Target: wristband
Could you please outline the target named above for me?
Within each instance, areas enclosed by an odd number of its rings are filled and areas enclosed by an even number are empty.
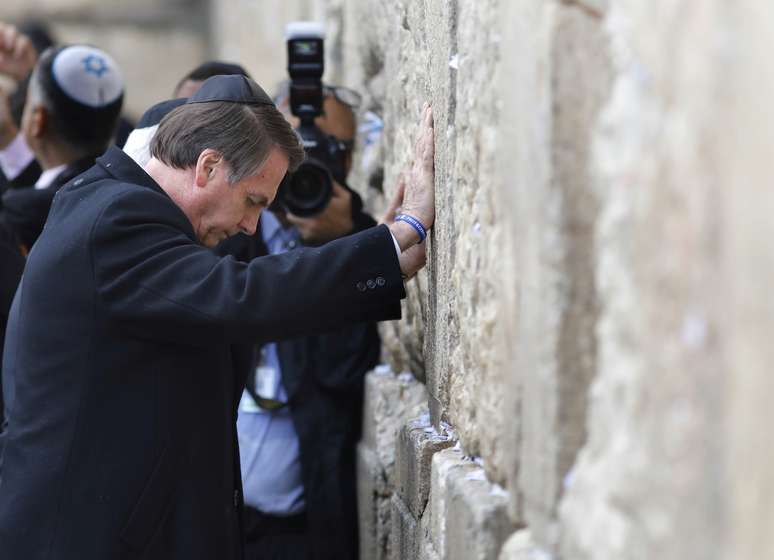
[[[395,221],[401,221],[406,223],[413,227],[418,233],[420,238],[417,244],[421,243],[425,240],[426,236],[426,230],[422,224],[418,219],[413,216],[406,214],[400,214],[395,217]]]

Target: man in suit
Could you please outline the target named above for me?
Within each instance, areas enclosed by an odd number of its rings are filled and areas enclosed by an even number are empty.
[[[219,258],[206,248],[239,231],[254,234],[261,211],[272,201],[283,175],[297,166],[304,154],[294,133],[259,86],[241,76],[212,77],[188,102],[165,117],[150,147],[153,157],[143,170],[122,152],[112,147],[93,167],[58,193],[47,226],[30,255],[11,310],[2,379],[10,378],[9,409],[0,482],[0,548],[9,558],[102,560],[115,558],[180,559],[241,558],[241,488],[235,426],[236,408],[245,381],[235,375],[229,344],[297,336],[360,322],[398,318],[403,276],[412,276],[424,263],[424,244],[417,244],[434,219],[432,113],[426,109],[419,136],[417,158],[402,201],[404,214],[413,215],[313,249],[255,259],[246,265],[229,257]]]
[[[93,165],[96,157],[105,151],[114,133],[123,102],[124,86],[119,68],[108,54],[93,47],[82,45],[49,48],[40,57],[30,78],[20,131],[16,131],[12,122],[0,119],[0,137],[17,136],[13,143],[28,146],[32,157],[41,165],[42,173],[34,183],[34,188],[14,188],[3,194],[0,212],[0,226],[15,236],[25,252],[29,250],[41,232],[54,196],[61,186]],[[13,181],[20,187],[18,178]]]
[[[375,323],[365,323],[314,336],[300,337],[274,343],[240,346],[233,349],[247,376],[247,388],[241,399],[237,424],[244,489],[246,537],[246,560],[287,558],[294,560],[333,558],[343,560],[357,557],[358,546],[355,459],[355,447],[359,437],[362,412],[363,377],[379,361],[380,343]],[[375,221],[363,211],[363,202],[346,184],[356,132],[353,107],[348,103],[359,101],[359,96],[349,89],[326,87],[322,115],[314,120],[323,133],[332,135],[339,148],[332,171],[333,195],[326,207],[316,215],[303,218],[287,213],[277,204],[262,216],[255,236],[235,236],[218,245],[217,254],[232,255],[244,262],[269,254],[276,254],[305,245],[317,245],[375,226]],[[148,147],[162,117],[186,101],[179,99],[158,103],[145,113],[124,149],[137,162],[144,165],[150,158]],[[192,95],[202,86],[190,79],[210,70],[247,75],[221,63],[205,63],[181,81]],[[274,101],[293,125],[286,87]]]
[[[6,111],[7,105],[0,109],[0,138],[4,139],[0,144],[0,161],[13,179],[0,199],[0,234],[3,246],[0,256],[4,288],[0,293],[0,333],[4,338],[8,311],[21,274],[20,261],[33,245],[43,228],[54,196],[61,186],[93,165],[97,156],[105,150],[115,129],[122,104],[124,87],[119,69],[109,55],[93,47],[77,46],[49,48],[40,57],[28,82],[27,97],[19,130]],[[4,62],[7,67],[16,58],[23,58],[25,50],[21,35],[16,38],[14,50],[5,53]],[[17,62],[18,67],[27,66],[22,62]],[[0,419],[3,407],[0,402]]]

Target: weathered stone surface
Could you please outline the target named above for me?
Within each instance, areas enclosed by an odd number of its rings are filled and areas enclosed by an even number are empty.
[[[521,530],[512,534],[503,546],[498,560],[554,560],[555,557],[548,552],[535,546],[530,530]]]
[[[774,3],[741,2],[726,6],[722,22],[735,21],[733,44],[726,43],[725,63],[715,71],[723,76],[723,104],[717,101],[717,128],[725,131],[710,136],[719,143],[715,156],[725,163],[716,180],[717,207],[722,209],[723,238],[721,251],[723,268],[718,299],[724,303],[726,326],[715,343],[727,345],[726,369],[722,389],[727,398],[727,419],[726,484],[715,488],[715,492],[730,497],[724,525],[729,533],[723,559],[774,558],[774,532],[771,528],[774,517],[774,448],[771,444],[771,427],[774,420],[774,378],[771,374],[774,352],[770,334],[774,331],[774,299],[770,295],[774,264],[771,242],[774,237],[774,192],[771,187],[771,162],[774,137],[770,106],[774,93],[774,70],[771,64],[771,39],[774,35]]]
[[[377,454],[380,463],[385,470],[388,486],[392,487],[393,483],[395,440],[398,429],[410,418],[416,415],[426,401],[426,391],[424,386],[406,374],[396,375],[387,367],[381,366],[365,377],[364,420],[362,436],[363,443]]]
[[[540,288],[533,301],[524,303],[522,338],[523,354],[519,372],[523,383],[522,422],[522,444],[518,488],[523,497],[524,517],[536,540],[553,550],[557,542],[556,510],[564,479],[586,437],[586,407],[588,388],[596,370],[596,346],[595,333],[597,306],[595,287],[595,226],[598,204],[592,178],[591,144],[600,108],[609,96],[610,84],[606,37],[599,20],[574,5],[560,6],[551,14],[549,53],[551,58],[551,173],[545,189],[531,195],[537,198],[537,241],[541,255],[534,272],[540,280]]]
[[[389,535],[387,529],[390,524],[389,502],[390,492],[386,483],[384,470],[375,452],[362,443],[357,447],[357,482],[359,529],[359,544],[362,558],[367,559],[381,560],[385,558],[388,547],[387,539]]]
[[[473,472],[461,477],[455,475],[454,470],[448,482],[449,495],[446,504],[446,539],[445,558],[452,560],[483,560],[497,557],[504,541],[514,529],[507,515],[507,494],[498,492],[485,478],[484,470],[480,468]]]
[[[362,439],[358,447],[358,490],[360,541],[361,558],[382,560],[390,557],[391,508],[390,501],[394,486],[396,435],[398,430],[409,418],[416,417],[425,405],[426,389],[408,374],[394,375],[387,366],[381,366],[366,376],[364,403],[364,419]]]
[[[390,557],[392,560],[415,559],[419,557],[419,553],[421,541],[420,526],[418,521],[411,513],[401,498],[397,495],[393,494],[391,500],[391,533],[390,537],[391,545],[391,553]]]
[[[448,448],[433,455],[433,467],[431,497],[424,516],[431,515],[431,519],[422,525],[429,528],[430,539],[436,550],[441,551],[443,558],[470,560],[496,558],[503,542],[514,529],[507,515],[508,494],[499,487],[488,482],[484,470],[475,461],[465,458],[459,449]]]
[[[463,471],[467,473],[475,471],[476,467],[472,461],[464,459],[461,451],[457,448],[449,448],[436,453],[432,458],[431,481],[431,487],[428,506],[423,517],[423,524],[429,528],[430,539],[436,551],[446,552],[446,533],[447,527],[446,523],[447,501],[449,497],[448,482],[453,471]]]
[[[717,337],[722,336],[725,294],[715,280],[719,275],[718,235],[721,229],[721,195],[736,182],[732,180],[721,187],[717,179],[727,153],[716,142],[726,134],[715,118],[726,106],[717,96],[731,69],[722,50],[729,5],[721,1],[694,5],[657,1],[645,6],[636,2],[612,2],[608,24],[615,66],[615,86],[596,131],[594,155],[598,195],[602,203],[596,234],[598,293],[601,311],[596,331],[598,342],[598,372],[591,394],[588,440],[567,480],[567,490],[561,506],[561,555],[578,560],[720,558],[728,535],[725,502],[724,400],[723,348]]]
[[[421,415],[409,421],[398,431],[395,460],[395,491],[402,499],[407,508],[416,519],[421,518],[428,500],[431,477],[431,459],[435,453],[455,443],[448,434],[438,433],[431,424],[429,413],[425,412]]]
[[[401,169],[411,157],[418,115],[424,99],[433,103],[436,129],[436,159],[437,224],[431,237],[428,269],[409,288],[409,296],[404,305],[405,321],[381,327],[387,355],[397,369],[406,368],[427,381],[434,426],[439,427],[444,416],[456,426],[468,453],[484,455],[491,477],[504,483],[507,471],[502,447],[495,444],[504,422],[504,393],[493,380],[499,373],[505,340],[495,327],[498,321],[501,267],[507,259],[500,245],[500,232],[508,220],[497,220],[499,207],[495,194],[494,156],[498,153],[498,104],[496,88],[482,86],[497,79],[500,36],[497,32],[481,34],[481,29],[498,29],[500,2],[496,0],[475,3],[454,1],[338,2],[330,13],[342,38],[331,40],[341,47],[341,75],[346,83],[368,93],[367,106],[383,117],[384,173],[368,170],[368,177],[384,176],[384,193],[391,194]],[[384,203],[365,196],[377,210]]]

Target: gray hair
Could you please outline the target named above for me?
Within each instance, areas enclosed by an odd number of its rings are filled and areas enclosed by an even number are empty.
[[[162,120],[150,146],[151,155],[165,164],[178,169],[194,167],[201,152],[209,148],[221,154],[230,167],[229,183],[233,184],[257,172],[267,159],[272,148],[276,146],[288,157],[288,172],[295,171],[304,158],[304,149],[298,136],[276,107],[267,105],[248,105],[216,101],[205,103],[184,104],[170,112]]]

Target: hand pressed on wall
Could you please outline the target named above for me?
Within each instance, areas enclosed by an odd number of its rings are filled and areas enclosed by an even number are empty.
[[[434,222],[435,212],[434,189],[434,135],[432,110],[429,104],[425,103],[415,146],[414,161],[401,175],[392,201],[383,220],[390,228],[402,251],[399,259],[402,273],[408,278],[413,277],[426,263],[426,241],[418,245],[419,235],[412,226],[404,222],[395,222],[394,218],[400,208],[400,213],[409,214],[420,221],[426,230],[430,229]]]
[[[434,190],[434,137],[432,108],[425,102],[419,130],[416,138],[414,158],[408,169],[403,172],[400,182],[405,185],[399,206],[402,213],[410,215],[419,220],[427,231],[432,227],[435,215]],[[403,252],[419,240],[419,235],[412,227],[404,222],[394,222],[390,216],[390,227]]]
[[[419,244],[414,243],[400,253],[399,262],[402,274],[408,279],[412,278],[426,263],[426,240]],[[400,211],[404,199],[405,187],[404,173],[401,173],[395,192],[382,220],[383,223],[389,226],[396,224],[394,218]]]

